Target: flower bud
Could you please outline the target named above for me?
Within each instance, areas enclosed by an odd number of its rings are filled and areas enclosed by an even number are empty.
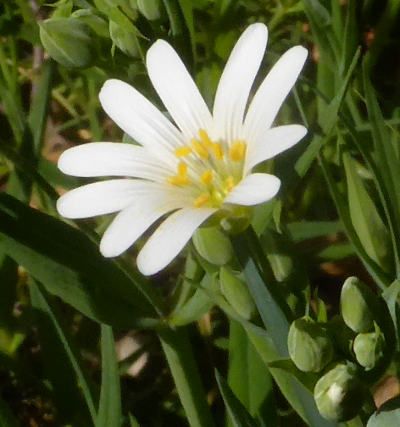
[[[217,227],[208,227],[206,228],[199,228],[193,236],[193,242],[197,251],[204,259],[212,264],[220,266],[224,265],[229,262],[232,257],[233,253],[232,245],[228,237]]]
[[[219,276],[220,282],[221,292],[225,297],[235,311],[245,319],[248,320],[250,319],[255,310],[255,305],[247,287],[247,284],[235,274],[225,267],[221,267]]]
[[[361,333],[356,336],[353,347],[356,358],[359,364],[367,370],[374,368],[375,366],[383,356],[384,351],[385,347],[385,339],[383,334],[378,330],[378,331],[367,333]]]
[[[375,294],[365,284],[355,277],[349,277],[345,282],[342,288],[340,300],[341,312],[343,318],[346,324],[355,332],[367,332],[372,330],[374,325],[374,317],[375,311],[378,305],[378,300]]]
[[[294,321],[291,325],[288,336],[288,345],[289,355],[299,370],[306,372],[318,372],[324,368],[332,359],[333,355],[333,346],[328,335],[323,327],[308,317],[304,317]]]
[[[339,363],[318,380],[314,389],[314,398],[319,411],[323,417],[331,421],[336,422],[346,421],[355,417],[358,413],[363,403],[364,397],[364,387],[360,381],[356,378],[356,369],[353,364]]]
[[[128,30],[120,25],[111,20],[109,22],[109,28],[110,36],[114,44],[124,53],[129,56],[134,57],[138,57],[139,55],[137,36],[134,32],[129,29]]]
[[[51,57],[65,67],[78,68],[84,68],[93,65],[95,58],[95,52],[93,48],[96,40],[93,36],[93,32],[87,24],[75,18],[51,18],[39,23],[40,27],[40,38],[44,47]]]
[[[145,17],[147,20],[152,21],[161,19],[163,15],[163,10],[161,2],[161,0],[137,0],[137,6],[140,11]]]

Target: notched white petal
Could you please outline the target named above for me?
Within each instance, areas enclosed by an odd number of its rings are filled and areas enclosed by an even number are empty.
[[[156,221],[165,214],[182,207],[188,203],[183,199],[180,199],[167,193],[162,194],[150,194],[141,198],[133,205],[128,207],[119,213],[115,218],[104,234],[100,244],[100,250],[103,256],[108,257],[115,257],[120,255],[126,250]]]
[[[211,125],[211,114],[196,85],[180,58],[173,48],[166,42],[162,40],[157,40],[147,52],[146,61],[149,76],[153,85],[165,106],[180,129],[187,138],[197,137],[199,129],[203,129],[208,130]]]
[[[247,152],[244,171],[244,176],[256,165],[264,161],[272,158],[293,146],[303,138],[307,134],[307,130],[303,125],[288,125],[272,128],[268,130],[249,146]]]
[[[58,161],[58,167],[62,172],[73,176],[86,177],[115,176],[126,176],[147,179],[157,181],[165,181],[166,177],[174,173],[174,168],[160,162],[160,160],[148,153],[144,148],[130,144],[104,142],[86,143],[85,144],[71,148],[63,152]]]
[[[239,205],[250,206],[259,204],[269,200],[275,196],[279,190],[280,186],[280,180],[273,175],[261,173],[255,173],[245,177],[232,191],[227,197],[224,202]]]
[[[243,33],[234,47],[227,62],[218,85],[214,104],[213,115],[215,130],[216,134],[227,141],[232,141],[241,138],[240,132],[242,127],[244,113],[251,88],[264,54],[268,37],[268,32],[267,28],[264,24],[258,23],[249,26]]]
[[[99,95],[100,101],[104,110],[117,125],[135,140],[145,147],[151,152],[157,154],[161,158],[168,158],[176,147],[181,144],[181,136],[177,128],[149,101],[135,89],[127,83],[116,79],[112,79],[105,82]]]
[[[244,133],[245,137],[250,143],[256,139],[271,126],[283,102],[295,83],[307,57],[308,53],[306,49],[301,46],[295,46],[284,53],[272,68],[258,89],[249,107],[244,124]]]
[[[151,275],[157,273],[168,265],[179,253],[190,239],[196,229],[208,218],[216,211],[216,209],[190,208],[189,207],[177,211],[172,214],[160,225],[141,250],[137,258],[137,265],[140,271],[145,275]]]

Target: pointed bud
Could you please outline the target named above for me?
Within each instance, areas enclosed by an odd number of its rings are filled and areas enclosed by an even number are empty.
[[[233,256],[233,249],[229,239],[218,227],[209,227],[205,228],[199,228],[195,233],[193,237],[193,242],[197,251],[204,259],[212,264],[220,266],[227,264]]]
[[[328,335],[323,327],[308,317],[304,317],[294,321],[291,325],[288,336],[288,345],[289,355],[299,370],[306,372],[319,372],[332,360],[333,354],[333,346]]]
[[[340,301],[341,313],[346,324],[355,332],[367,332],[372,330],[374,325],[374,319],[375,315],[374,311],[379,306],[377,296],[361,281],[355,277],[349,277],[345,282],[342,288]]]
[[[245,281],[241,279],[239,275],[235,274],[227,268],[223,267],[220,270],[220,282],[221,292],[225,297],[235,311],[246,320],[250,319],[255,311],[255,305],[249,292]]]
[[[365,392],[364,385],[357,379],[356,372],[356,368],[353,364],[347,363],[339,363],[332,369],[319,379],[314,389],[314,397],[319,411],[323,417],[331,421],[336,422],[346,421],[355,417],[358,413],[363,403]]]

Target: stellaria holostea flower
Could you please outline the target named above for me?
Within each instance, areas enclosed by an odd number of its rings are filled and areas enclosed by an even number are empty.
[[[59,159],[58,166],[66,174],[83,177],[113,176],[122,178],[92,183],[70,191],[59,199],[57,205],[60,215],[69,218],[83,218],[119,212],[102,237],[100,251],[106,257],[118,256],[132,245],[155,221],[168,214],[144,245],[137,258],[138,269],[145,275],[154,274],[170,263],[182,249],[199,226],[218,211],[231,212],[238,206],[251,206],[267,201],[275,196],[280,186],[280,180],[271,174],[251,172],[253,167],[291,147],[307,133],[302,125],[271,127],[279,108],[294,84],[302,68],[308,52],[301,46],[292,47],[276,63],[262,83],[247,108],[250,91],[265,51],[268,33],[265,25],[258,23],[249,26],[236,43],[223,72],[217,89],[212,115],[184,65],[172,47],[163,40],[156,41],[147,53],[146,61],[149,76],[154,87],[174,122],[169,121],[165,115],[130,85],[118,80],[107,80],[99,95],[103,108],[118,126],[141,145],[101,142],[83,144],[65,151]]]

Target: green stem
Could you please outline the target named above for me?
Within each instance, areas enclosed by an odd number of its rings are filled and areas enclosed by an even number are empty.
[[[179,328],[174,330],[170,329],[163,330],[159,330],[158,334],[173,377],[175,382],[180,399],[187,416],[190,427],[213,427],[214,423],[210,412],[205,393],[200,377],[190,342],[185,328]]]

